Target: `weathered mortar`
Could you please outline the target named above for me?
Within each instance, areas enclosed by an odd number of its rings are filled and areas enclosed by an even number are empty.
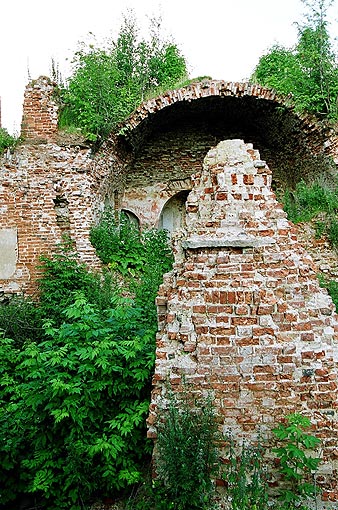
[[[193,384],[195,393],[212,389],[224,427],[229,426],[240,435],[254,436],[258,425],[267,433],[282,416],[295,410],[304,412],[313,419],[324,446],[322,474],[319,481],[333,500],[337,500],[337,317],[326,291],[319,288],[312,262],[297,241],[295,232],[270,189],[271,173],[256,151],[239,141],[225,142],[209,153],[203,165],[204,155],[223,138],[240,138],[257,143],[262,155],[267,158],[275,175],[284,169],[294,175],[293,158],[304,159],[304,172],[312,159],[304,156],[331,155],[338,163],[338,138],[306,117],[300,118],[271,91],[249,84],[209,81],[166,93],[145,103],[126,121],[119,135],[113,134],[96,155],[81,143],[67,145],[57,131],[57,105],[52,81],[43,77],[27,86],[25,96],[23,122],[24,143],[0,160],[0,248],[9,252],[0,257],[2,267],[1,292],[35,292],[40,254],[51,254],[64,233],[70,236],[82,260],[92,267],[100,265],[89,239],[89,229],[106,203],[129,210],[137,216],[142,225],[157,226],[164,206],[171,198],[191,190],[187,204],[186,229],[176,234],[176,263],[173,273],[166,277],[158,299],[159,329],[149,434],[154,435],[153,425],[167,375],[175,391],[181,389],[182,375]]]
[[[53,96],[55,92],[56,86],[48,77],[41,77],[37,80],[33,81],[26,87],[24,99],[22,124],[21,125],[21,136],[27,141],[39,141],[52,142],[56,140],[58,128],[58,106]]]
[[[271,192],[271,171],[252,147],[239,140],[227,140],[208,152],[201,174],[196,175],[186,205],[188,226],[176,236],[176,259],[173,271],[167,275],[157,298],[159,325],[151,406],[148,420],[150,437],[156,437],[156,421],[167,392],[168,383],[175,393],[182,391],[183,380],[197,396],[211,391],[224,431],[229,427],[238,438],[255,439],[259,430],[270,439],[273,426],[289,413],[300,412],[310,417],[315,426],[315,433],[322,439],[323,459],[317,480],[324,488],[323,498],[338,502],[337,399],[338,319],[333,303],[327,292],[319,287],[314,266],[311,259],[298,243],[293,226]]]

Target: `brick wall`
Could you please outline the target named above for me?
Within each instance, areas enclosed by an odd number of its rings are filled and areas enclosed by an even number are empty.
[[[89,230],[93,219],[94,211],[100,199],[100,182],[94,174],[95,170],[88,149],[72,148],[62,148],[56,145],[47,144],[37,145],[26,144],[19,147],[14,154],[4,158],[0,171],[0,201],[1,205],[0,228],[17,228],[17,258],[16,269],[11,278],[0,280],[1,291],[13,293],[22,292],[34,293],[36,289],[36,279],[39,273],[40,255],[51,254],[62,240],[64,234],[72,238],[75,247],[84,262],[88,262],[96,268],[99,264],[89,240]]]
[[[328,293],[319,287],[314,266],[311,259],[298,243],[295,231],[271,190],[271,171],[252,147],[239,140],[224,141],[209,152],[204,162],[203,171],[196,175],[187,202],[187,228],[176,237],[176,261],[173,272],[167,275],[157,298],[159,318],[154,385],[149,421],[149,437],[156,437],[156,416],[166,396],[168,381],[174,391],[182,391],[183,378],[195,393],[204,394],[211,390],[223,430],[231,428],[237,438],[255,439],[259,428],[264,436],[270,437],[272,427],[290,412],[301,412],[310,417],[315,425],[315,433],[322,439],[323,457],[318,480],[325,486],[324,496],[338,501],[337,406],[338,318]]]
[[[58,106],[54,96],[56,88],[56,84],[51,81],[48,77],[42,77],[31,82],[26,88],[24,98],[23,111],[23,115],[21,127],[21,135],[25,140],[36,141],[55,141],[57,135],[58,125]]]

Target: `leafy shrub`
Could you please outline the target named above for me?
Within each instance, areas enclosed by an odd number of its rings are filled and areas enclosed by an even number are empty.
[[[8,504],[19,506],[22,498],[32,495],[35,504],[50,509],[78,510],[98,492],[102,496],[111,494],[140,480],[143,461],[151,451],[151,444],[146,440],[145,421],[149,405],[150,385],[155,353],[155,336],[157,321],[154,300],[165,267],[171,265],[172,256],[165,233],[147,232],[142,238],[126,225],[126,239],[135,241],[143,262],[142,269],[134,266],[125,282],[135,293],[135,301],[122,299],[113,274],[108,271],[101,275],[91,272],[80,262],[67,241],[52,257],[42,257],[43,274],[39,282],[41,291],[38,303],[22,299],[15,300],[1,308],[0,325],[14,340],[0,337],[0,356],[2,356],[0,392],[0,456],[3,468],[0,474],[0,485],[6,487],[0,494],[0,508],[8,508]]]
[[[134,294],[136,303],[144,309],[146,318],[156,323],[156,317],[155,298],[164,273],[172,270],[173,256],[166,231],[159,231],[155,229],[145,230],[141,233],[136,225],[131,222],[127,217],[122,214],[117,225],[112,209],[107,209],[103,214],[98,224],[91,228],[90,239],[100,258],[111,270],[116,271],[124,278],[125,285]]]
[[[300,508],[300,510],[308,510],[308,506],[304,502],[309,499],[315,499],[316,495],[316,486],[310,481],[313,472],[316,471],[320,462],[320,458],[311,455],[319,444],[321,440],[304,431],[312,424],[308,418],[296,413],[286,416],[286,424],[282,423],[272,431],[280,442],[282,446],[272,449],[277,455],[280,462],[279,467],[279,471],[287,485],[281,489],[280,494],[281,510],[294,510],[294,508]]]
[[[28,298],[18,296],[13,298],[7,303],[0,304],[0,329],[5,337],[13,339],[16,347],[20,348],[27,340],[38,341],[43,337],[43,333],[42,322],[43,318],[42,313],[36,302]]]
[[[146,255],[140,232],[137,226],[130,221],[126,216],[122,214],[118,223],[115,220],[114,213],[111,209],[107,209],[103,214],[98,224],[91,228],[90,237],[91,242],[95,248],[99,257],[103,263],[108,264],[111,269],[116,270],[124,276],[133,275],[137,272],[141,271],[146,261]]]
[[[14,147],[17,142],[16,138],[10,135],[6,129],[0,127],[0,155],[8,148]]]
[[[218,431],[217,422],[213,410],[211,399],[204,401],[192,401],[187,394],[180,398],[170,397],[168,410],[161,413],[162,422],[158,424],[157,452],[155,468],[157,475],[155,483],[155,493],[156,509],[173,509],[178,510],[209,509],[214,491],[214,486],[211,478],[215,474],[218,467],[217,460],[217,450]]]
[[[2,462],[0,504],[4,508],[19,504],[20,494],[34,494],[42,506],[51,510],[79,510],[97,490],[104,496],[138,481],[144,456],[151,451],[145,432],[145,419],[148,412],[150,380],[154,361],[154,332],[145,328],[142,321],[142,310],[125,301],[117,300],[104,319],[95,308],[86,301],[82,295],[78,295],[74,303],[65,310],[66,321],[58,328],[45,324],[47,339],[39,344],[31,341],[20,352],[11,340],[2,339],[0,343],[1,366],[0,407],[0,454]]]
[[[80,262],[78,256],[73,250],[70,244],[67,241],[60,246],[52,256],[41,256],[41,268],[43,272],[39,282],[39,308],[43,318],[54,319],[58,325],[63,321],[63,310],[73,303],[74,297],[74,292],[81,291],[85,295],[89,302],[93,304],[101,311],[111,307],[111,303],[116,294],[116,288],[114,280],[111,274],[107,271],[101,274],[95,272],[89,271],[86,265]]]

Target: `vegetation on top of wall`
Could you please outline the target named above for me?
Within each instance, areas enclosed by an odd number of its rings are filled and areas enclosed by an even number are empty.
[[[276,44],[264,55],[260,59],[258,64],[250,80],[274,89],[281,94],[289,97],[298,112],[306,112],[314,114],[320,118],[327,118],[334,121],[338,121],[338,72],[337,55],[334,51],[329,32],[329,24],[327,20],[327,12],[333,0],[301,0],[308,10],[305,20],[301,23],[297,23],[298,33],[298,41],[294,47],[289,48]]]
[[[149,39],[139,37],[139,31],[134,14],[129,12],[124,19],[116,40],[109,40],[104,47],[100,47],[96,42],[88,45],[83,44],[75,54],[73,62],[73,73],[68,82],[67,87],[62,90],[63,107],[59,122],[61,128],[72,126],[79,127],[89,140],[99,143],[144,100],[149,93],[159,88],[170,88],[187,77],[187,69],[185,60],[176,44],[172,40],[163,38],[161,34],[161,19],[151,19]]]
[[[330,216],[334,216],[338,210],[338,184],[334,184],[327,182],[322,182],[318,179],[309,183],[302,181],[296,184],[295,190],[286,189],[284,193],[283,201],[284,207],[288,215],[289,220],[295,223],[306,222],[311,220],[321,213],[325,213]]]
[[[288,215],[288,219],[294,223],[309,222],[313,222],[315,229],[316,237],[320,238],[324,236],[327,238],[334,250],[338,251],[338,184],[317,180],[310,183],[299,182],[293,190],[286,189],[281,199],[284,209]],[[338,282],[334,280],[329,280],[321,276],[320,279],[321,286],[326,288],[331,296],[335,305],[338,310]]]
[[[15,147],[15,146],[17,142],[17,138],[9,134],[7,130],[4,128],[0,128],[0,155],[4,153],[6,149]]]

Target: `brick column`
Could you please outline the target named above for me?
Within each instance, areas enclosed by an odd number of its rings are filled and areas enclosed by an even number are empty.
[[[48,142],[55,142],[58,126],[58,106],[53,96],[56,86],[48,77],[40,77],[36,80],[34,80],[27,85],[24,96],[23,115],[21,127],[21,135],[25,141]]]

